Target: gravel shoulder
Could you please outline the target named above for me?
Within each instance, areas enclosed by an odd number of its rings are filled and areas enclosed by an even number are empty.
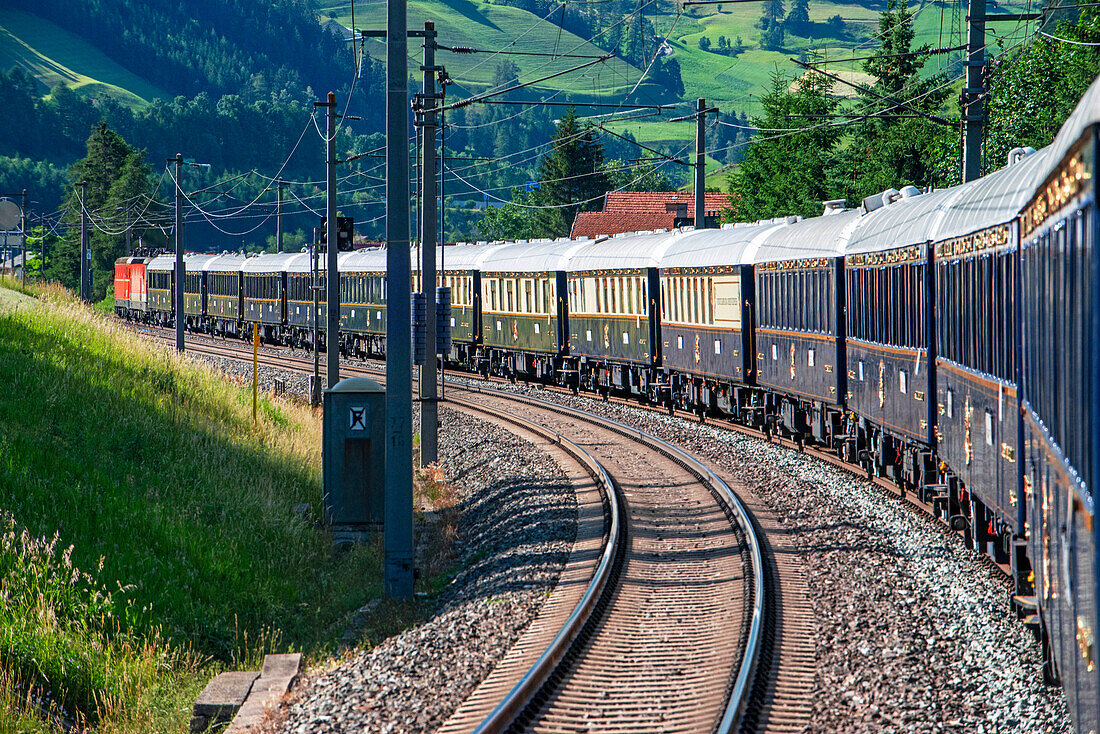
[[[456,574],[432,604],[421,623],[368,649],[353,649],[342,658],[308,672],[271,723],[272,731],[301,733],[372,732],[434,732],[491,671],[534,618],[553,589],[570,552],[576,532],[576,503],[572,486],[560,467],[546,453],[498,426],[441,405],[439,450],[446,479],[457,489],[459,511]],[[308,394],[308,377],[263,366],[259,368],[260,385],[269,388],[275,379],[285,380],[288,393],[304,397]],[[235,379],[251,378],[251,366],[231,360],[203,357]],[[414,410],[414,431],[419,428]]]
[[[789,444],[782,445],[732,431],[639,409],[516,386],[516,392],[579,408],[633,425],[681,446],[728,472],[770,508],[805,560],[816,627],[812,732],[1073,732],[1062,689],[1043,684],[1040,645],[1008,608],[1009,584],[1002,576],[979,562],[979,556],[939,522],[921,514],[881,488],[853,474],[800,453]]]
[[[653,412],[517,386],[515,391],[629,423],[682,446],[727,471],[771,509],[805,559],[812,606],[816,617],[812,732],[1073,732],[1062,690],[1042,683],[1040,646],[1008,609],[1008,581],[978,561],[978,555],[937,521],[916,512],[895,497],[858,476],[798,453],[793,447]],[[433,671],[444,671],[443,691],[451,679],[474,680],[465,671],[478,668],[477,658],[498,648],[477,636],[478,625],[463,622],[464,614],[483,615],[491,629],[509,624],[478,609],[489,605],[484,594],[471,602],[456,591],[455,601],[435,618],[466,631],[454,658],[440,657],[432,648],[451,644],[414,630],[358,657],[357,670],[371,671],[371,680],[333,671],[325,684],[335,686],[372,688],[376,697],[393,696],[395,709],[416,705],[406,696],[426,679],[433,698],[437,698]],[[369,719],[373,731],[420,731],[430,729],[440,720],[430,707],[414,721],[395,718],[397,711]],[[304,707],[293,731],[343,731],[334,719],[306,721]],[[373,706],[390,711],[389,702],[333,702],[333,708]],[[437,668],[415,669],[424,658],[440,658]],[[445,431],[441,438],[441,456],[453,452]],[[289,391],[306,378],[287,375]],[[514,640],[522,624],[500,634]],[[524,607],[520,601],[507,600],[508,608]],[[261,367],[262,385],[271,380]],[[486,440],[485,450],[502,444]]]

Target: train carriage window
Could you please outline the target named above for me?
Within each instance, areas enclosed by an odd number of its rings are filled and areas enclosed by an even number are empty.
[[[678,293],[677,300],[677,320],[681,322],[686,322],[687,320],[685,304],[686,304],[686,297],[685,278],[681,276],[677,278],[677,289]]]
[[[873,338],[873,325],[872,304],[874,303],[872,277],[873,271],[866,268],[860,271],[859,282],[859,291],[858,296],[861,300],[862,338],[869,341]]]
[[[649,313],[648,292],[648,285],[647,280],[644,276],[639,279],[639,313],[645,315]]]

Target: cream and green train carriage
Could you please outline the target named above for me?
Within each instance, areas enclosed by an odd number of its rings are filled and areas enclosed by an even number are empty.
[[[224,252],[205,261],[201,267],[205,277],[206,299],[206,326],[209,333],[236,337],[242,335],[243,325],[242,275],[241,270],[246,258],[243,254]]]
[[[542,240],[528,243],[523,241],[498,247],[484,257],[481,274],[482,342],[477,351],[477,368],[482,372],[524,379],[555,379],[563,368],[563,358],[568,352],[565,268],[571,253],[587,243],[567,240],[556,241]]]
[[[183,286],[185,326],[189,331],[206,331],[207,300],[208,294],[206,265],[217,257],[217,255],[202,253],[189,253],[184,256],[184,271]]]
[[[385,344],[387,317],[387,293],[386,272],[387,252],[386,248],[368,248],[339,255],[340,289],[340,323],[342,335],[341,343],[345,352],[356,356],[385,354]],[[417,266],[413,265],[414,279]]]
[[[170,325],[174,323],[174,283],[175,255],[165,254],[153,258],[146,264],[147,304],[147,318],[154,323],[162,325]]]
[[[567,272],[570,362],[578,372],[580,386],[591,389],[626,391],[637,396],[655,399],[659,397],[656,370],[661,363],[658,262],[660,254],[680,233],[666,232],[629,233],[583,243],[573,250],[568,260]]]
[[[263,339],[282,343],[286,315],[285,311],[286,265],[291,258],[295,257],[296,253],[279,253],[277,254],[265,254],[248,257],[242,265],[243,285],[243,319],[250,329],[252,324],[257,324]]]
[[[451,311],[449,319],[452,345],[450,354],[445,356],[450,363],[468,365],[475,364],[479,347],[482,343],[482,322],[481,318],[482,286],[481,269],[486,259],[494,252],[504,246],[504,242],[482,243],[450,246],[437,250],[438,276],[437,285],[450,288],[451,298]]]

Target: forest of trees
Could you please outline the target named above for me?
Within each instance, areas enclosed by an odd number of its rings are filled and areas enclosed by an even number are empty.
[[[879,22],[880,44],[872,58],[864,62],[864,70],[876,78],[870,93],[862,92],[849,104],[832,95],[833,81],[812,71],[794,81],[777,71],[761,100],[763,111],[752,123],[763,130],[747,145],[739,166],[728,178],[729,190],[736,195],[734,208],[724,214],[727,220],[746,221],[792,214],[819,216],[823,200],[846,199],[850,205],[885,189],[905,185],[945,187],[961,183],[958,111],[946,111],[958,87],[939,75],[922,75],[928,48],[913,48],[912,13],[902,0],[889,0]],[[1053,35],[1090,45],[1079,45],[1038,37],[1017,53],[999,56],[991,71],[987,113],[990,120],[983,145],[983,174],[1005,166],[1007,151],[1018,146],[1047,146],[1100,70],[1100,13],[1088,7],[1076,22],[1061,22]],[[844,113],[869,116],[849,123],[828,116]],[[922,115],[947,115],[949,125],[940,124]],[[909,109],[901,110],[891,100],[909,100]]]
[[[318,22],[314,5],[306,0],[189,0],[186,4],[169,0],[101,0],[74,3],[61,0],[12,0],[12,4],[49,20],[76,35],[86,39],[111,58],[174,95],[192,96],[204,91],[216,98],[229,94],[266,99],[273,95],[286,100],[349,89],[351,81],[351,55],[346,43]],[[381,93],[381,65],[367,59],[364,80]],[[368,110],[363,113],[374,117],[374,127],[380,127],[381,110]]]
[[[351,93],[351,55],[304,1],[201,0],[186,7],[190,19],[169,39],[157,37],[156,22],[179,18],[182,6],[156,0],[144,16],[130,0],[104,0],[83,4],[66,18],[58,0],[46,0],[34,9],[113,54],[131,53],[148,64],[148,76],[178,96],[131,109],[106,97],[92,100],[62,85],[45,95],[37,82],[18,68],[0,75],[0,96],[16,125],[0,126],[0,191],[28,190],[37,210],[56,211],[72,200],[70,166],[88,153],[88,138],[102,124],[143,159],[162,195],[170,191],[163,176],[164,160],[178,151],[211,167],[186,171],[186,187],[207,190],[212,207],[233,208],[259,197],[258,218],[274,197],[270,180],[249,170],[272,176],[295,150],[281,175],[296,182],[290,193],[320,206],[324,166],[312,103],[326,86],[337,85],[339,100]],[[750,122],[742,111],[724,110],[708,134],[707,148],[720,163],[740,163],[727,183],[740,196],[736,219],[819,213],[821,199],[845,198],[852,202],[887,188],[907,184],[945,186],[959,181],[959,129],[897,112],[881,97],[911,99],[916,111],[957,119],[956,84],[925,71],[926,49],[914,48],[911,14],[901,0],[889,0],[879,22],[880,46],[863,68],[877,80],[872,90],[847,103],[833,95],[832,81],[811,73],[795,81],[778,73],[760,99],[762,111]],[[448,216],[449,239],[565,235],[581,200],[594,209],[602,192],[622,187],[675,189],[689,182],[684,168],[637,160],[642,153],[628,132],[617,138],[555,108],[472,105],[447,112],[448,196],[468,205]],[[991,68],[985,169],[999,168],[1008,149],[1020,145],[1045,146],[1100,68],[1100,50],[1038,38],[1018,52],[997,55]],[[383,232],[381,104],[381,68],[368,60],[347,107],[352,119],[341,125],[336,142],[340,157],[357,159],[341,166],[341,212],[355,217],[363,234],[380,238]],[[626,0],[569,5],[552,18],[568,30],[591,36],[643,68],[660,45],[650,17]],[[807,32],[806,0],[767,0],[760,23],[778,37]],[[227,249],[263,242],[273,230],[273,221],[247,241],[250,223],[228,226],[226,235],[207,227],[200,248]],[[1100,42],[1100,23],[1094,10],[1086,9],[1079,23],[1060,23],[1056,34],[1088,43]],[[299,243],[316,224],[316,217],[293,201],[284,228]],[[494,86],[508,85],[526,77],[515,60],[497,60]],[[565,148],[575,160],[547,154],[547,142],[569,129],[577,146]],[[508,0],[537,13],[550,13],[550,0]],[[857,112],[868,118],[826,125],[821,115]],[[490,203],[496,198],[514,202],[481,215],[469,202]],[[267,53],[267,49],[315,47],[320,53]],[[732,41],[720,38],[716,52],[731,53]],[[517,101],[529,98],[522,89],[502,99]],[[558,187],[551,179],[574,179],[581,183]],[[666,154],[676,153],[668,143],[651,143]],[[187,55],[188,38],[201,38]],[[679,85],[678,71],[666,83]]]

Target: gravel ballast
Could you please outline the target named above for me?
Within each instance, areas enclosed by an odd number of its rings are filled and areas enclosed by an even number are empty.
[[[298,733],[367,731],[424,732],[435,730],[492,669],[535,616],[552,589],[573,543],[576,509],[572,488],[559,467],[545,454],[501,428],[445,408],[441,412],[440,452],[447,475],[464,495],[459,530],[463,548],[462,569],[440,597],[435,614],[425,622],[366,651],[353,654],[328,671],[310,676],[287,703],[281,731]]]
[[[530,388],[514,387],[517,392],[592,412],[646,430],[722,467],[770,508],[804,556],[815,619],[817,670],[813,695],[813,732],[1073,732],[1062,689],[1043,684],[1040,645],[1009,609],[1009,584],[1003,576],[979,562],[979,556],[936,520],[913,510],[904,502],[861,477],[796,451],[790,443],[783,445],[687,419],[669,417],[650,411]]]
[[[447,481],[458,489],[459,505],[457,574],[433,604],[433,610],[424,622],[365,651],[354,651],[321,671],[308,673],[270,723],[277,731],[292,733],[381,732],[433,732],[492,670],[536,615],[553,588],[571,550],[576,530],[576,504],[572,486],[560,467],[544,452],[502,428],[441,405],[439,451]],[[287,393],[308,397],[308,377],[260,365],[258,374],[261,386],[269,389],[275,379],[286,380]],[[232,377],[251,379],[251,366],[232,360],[201,356]],[[414,409],[414,430],[418,430],[418,416]]]
[[[1043,684],[1039,644],[1008,608],[1008,584],[1001,575],[978,562],[978,555],[936,520],[923,515],[879,487],[855,475],[798,452],[791,447],[696,422],[629,407],[516,386],[517,392],[589,411],[636,426],[675,443],[722,467],[770,508],[804,556],[816,627],[816,662],[813,731],[1022,732],[1071,732],[1072,725],[1061,689]],[[289,731],[343,731],[315,725]],[[422,731],[397,722],[392,731]],[[468,650],[478,649],[478,643],[465,640]],[[409,650],[412,659],[424,657]]]

